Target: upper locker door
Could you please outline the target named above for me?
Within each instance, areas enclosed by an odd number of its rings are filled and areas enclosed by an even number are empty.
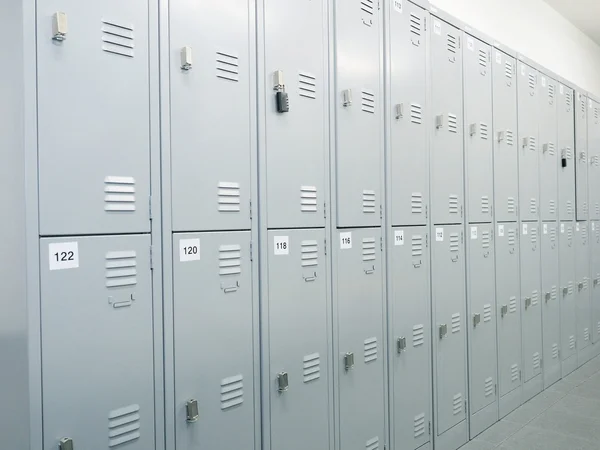
[[[600,220],[600,104],[594,100],[588,98],[588,126],[589,174],[589,216],[590,220]]]
[[[430,438],[427,428],[430,421],[431,384],[430,351],[430,289],[429,240],[426,227],[394,228],[394,242],[390,248],[392,259],[390,270],[392,290],[390,300],[390,309],[392,324],[392,342],[390,342],[392,383],[393,441],[391,448],[405,448],[416,449],[428,442]]]
[[[321,227],[325,226],[324,207],[326,192],[325,175],[329,144],[328,125],[327,18],[327,2],[320,0],[306,2],[288,1],[265,2],[264,10],[265,58],[264,83],[266,119],[265,153],[266,163],[267,227],[272,228],[301,227]],[[277,96],[287,97],[288,112],[277,105]]]
[[[558,137],[557,128],[557,82],[551,78],[541,73],[539,75],[540,82],[538,86],[539,114],[539,135],[540,155],[540,199],[541,219],[544,221],[557,220],[558,216],[558,160],[557,141]]]
[[[409,2],[404,2],[399,10],[392,6],[390,1],[390,52],[391,56],[390,71],[391,95],[390,110],[391,124],[390,130],[392,221],[392,225],[421,225],[427,223],[429,203],[429,159],[428,132],[429,114],[427,108],[427,47],[426,22],[429,17],[428,13],[419,7]]]
[[[170,5],[170,91],[172,220],[174,231],[207,230],[238,230],[250,228],[251,169],[252,143],[252,128],[254,80],[254,3],[247,0],[190,2],[185,0],[171,0]]]
[[[547,387],[560,379],[561,375],[561,364],[559,356],[560,350],[560,315],[559,290],[559,251],[557,222],[542,224],[542,244],[541,251],[542,307],[543,331],[544,386]]]
[[[150,155],[149,16],[147,0],[134,0],[127,2],[115,0],[81,2],[65,0],[44,0],[37,3],[37,29],[38,137],[40,232],[44,235],[65,235],[146,232],[150,230],[149,202],[150,188]]]
[[[574,222],[560,223],[559,251],[560,269],[560,298],[561,306],[560,310],[561,336],[561,361],[565,361],[572,357],[576,358],[577,320],[577,313],[575,297],[575,286],[576,282],[575,265],[575,261]],[[575,368],[576,362],[570,366]]]
[[[559,159],[558,164],[559,202],[559,215],[561,221],[570,221],[575,219],[575,175],[574,152],[575,139],[574,118],[574,101],[573,97],[574,93],[572,89],[559,83],[557,112],[558,120],[558,155]]]
[[[433,24],[430,34],[432,113],[430,124],[432,129],[430,149],[431,153],[431,195],[432,223],[437,224],[463,223],[463,171],[463,100],[461,31],[436,17],[432,17]]]
[[[539,219],[539,148],[538,129],[539,105],[537,83],[538,85],[538,72],[521,61],[517,61],[518,73],[517,79],[518,93],[519,173],[519,200],[520,220],[525,221],[533,221]]]
[[[577,351],[579,352],[591,344],[591,315],[590,278],[590,268],[589,264],[590,256],[590,242],[589,237],[588,222],[576,222],[575,227],[576,281],[577,324],[578,333],[577,336]]]
[[[588,216],[588,148],[587,97],[579,92],[576,93],[575,116],[575,156],[576,178],[576,220],[587,220]]]
[[[494,134],[493,138],[494,146],[494,173],[495,217],[497,222],[517,221],[518,195],[518,185],[515,180],[518,169],[517,115],[516,60],[497,49],[494,49],[493,68],[493,108]]]
[[[592,308],[592,331],[593,341],[596,345],[600,340],[600,222],[591,222],[591,250],[592,254],[591,261],[591,286]]]
[[[364,226],[379,226],[381,222],[382,182],[383,131],[382,58],[382,37],[381,14],[378,0],[367,0],[352,2],[345,0],[337,0],[335,10],[335,76],[336,139],[337,227]]]
[[[463,32],[463,40],[467,42],[463,52],[464,80],[464,117],[466,138],[465,143],[465,151],[467,174],[465,178],[467,189],[468,209],[467,207],[468,222],[492,222],[493,188],[493,175],[492,85],[491,46]]]

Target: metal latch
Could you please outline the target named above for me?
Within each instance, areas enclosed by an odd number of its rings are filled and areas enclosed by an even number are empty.
[[[53,16],[53,34],[52,39],[58,41],[65,41],[68,31],[68,27],[67,14],[63,12],[56,12]]]
[[[282,393],[283,392],[287,391],[289,386],[289,382],[288,373],[286,372],[280,372],[277,376],[277,380],[278,392]]]
[[[192,423],[197,422],[199,418],[199,414],[198,401],[194,399],[191,399],[186,402],[186,419],[188,423]]]
[[[549,144],[548,143],[544,143],[546,144],[543,144],[543,149],[542,147],[543,153],[547,153],[547,152],[549,148]]]
[[[397,353],[400,354],[406,349],[406,338],[404,337],[399,337],[397,340]]]
[[[532,301],[531,297],[526,297],[525,300],[525,308],[528,309],[531,305],[531,299]]]
[[[395,115],[396,119],[400,119],[404,117],[404,104],[402,103],[395,105]]]
[[[565,297],[568,293],[568,286],[567,288],[566,286],[562,288],[563,297],[564,295]]]
[[[477,130],[477,125],[474,123],[473,123],[469,125],[469,132],[470,136],[474,136],[476,134]]]
[[[501,317],[504,317],[508,312],[508,305],[502,305],[501,308]]]
[[[187,71],[192,69],[193,60],[192,57],[192,51],[191,47],[187,46],[186,46],[181,49],[181,69]]]
[[[347,89],[343,91],[342,92],[343,106],[346,107],[351,106],[352,104],[352,91],[351,89]]]
[[[582,290],[584,285],[583,282],[578,282],[578,290],[580,291]]]
[[[593,283],[594,286],[597,286],[599,284],[599,280],[598,278],[594,278]]]
[[[344,366],[346,371],[349,371],[354,365],[354,353],[350,352],[349,352],[344,355]]]
[[[436,129],[440,129],[443,128],[444,124],[444,116],[443,114],[441,115],[437,115],[435,118],[435,123]]]
[[[550,292],[546,292],[545,295],[545,301],[548,302],[551,298],[551,294]]]
[[[473,326],[476,327],[481,321],[481,314],[479,313],[475,314],[473,314]]]
[[[505,137],[505,132],[503,131],[499,131],[497,134],[497,140],[499,143],[503,141]]]
[[[447,335],[447,324],[443,324],[439,325],[439,338],[442,339]]]
[[[527,148],[529,146],[530,138],[528,137],[524,137],[522,140],[522,146],[523,148]]]
[[[73,440],[71,438],[65,437],[66,438],[62,438],[59,442],[59,450],[74,450]]]

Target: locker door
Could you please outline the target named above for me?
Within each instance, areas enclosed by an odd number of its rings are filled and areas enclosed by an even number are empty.
[[[327,21],[327,10],[325,1],[299,2],[289,1],[265,2],[264,12],[265,16],[265,70],[266,134],[265,138],[266,158],[267,226],[271,228],[290,227],[324,227],[325,171],[329,145],[328,122]],[[289,99],[289,112],[278,113],[276,101],[278,81],[274,78],[279,70],[282,75],[282,87]]]
[[[466,404],[467,382],[466,364],[467,342],[466,336],[465,257],[462,226],[435,227],[435,241],[432,240],[432,298],[434,310],[434,328],[432,332],[436,362],[435,380],[436,392],[437,433],[440,435],[466,419]]]
[[[175,351],[175,393],[176,447],[186,449],[221,448],[254,449],[254,389],[253,370],[254,352],[253,345],[252,270],[250,260],[250,232],[176,234],[173,239],[174,257],[173,263]],[[193,399],[198,402],[199,417],[194,423],[187,420],[187,403]]]
[[[141,235],[125,236],[41,239],[41,318],[43,348],[42,352],[43,426],[43,450],[57,450],[61,438],[70,437],[75,448],[110,448],[127,443],[127,448],[133,450],[155,449],[154,423],[154,370],[152,285],[150,263],[150,237]]]
[[[432,115],[430,140],[432,189],[431,195],[432,207],[432,223],[436,224],[461,223],[463,216],[463,119],[462,114],[463,106],[461,32],[456,28],[434,17],[430,35]]]
[[[592,254],[591,261],[592,265],[591,270],[591,285],[592,308],[593,312],[592,317],[592,331],[593,341],[596,345],[600,340],[600,222],[591,222],[591,250]]]
[[[463,38],[467,44],[463,53],[464,93],[464,109],[466,133],[465,152],[467,172],[466,180],[468,205],[467,212],[469,222],[488,222],[492,221],[493,187],[493,174],[492,85],[491,52],[490,46],[464,33]]]
[[[495,274],[493,232],[493,223],[483,225],[470,225],[468,240],[469,260],[468,265],[469,269],[468,292],[470,308],[469,334],[470,366],[470,412],[472,416],[496,401],[497,368],[496,323]]]
[[[273,230],[268,233],[269,245],[268,281],[269,297],[269,342],[270,366],[267,373],[271,380],[270,402],[271,414],[269,419],[271,448],[296,450],[315,449],[325,449],[329,447],[329,420],[328,372],[329,364],[328,353],[327,278],[324,251],[325,230]],[[277,381],[287,373],[289,387],[280,386]],[[287,252],[277,248],[287,242]]]
[[[556,100],[557,92],[557,84],[555,80],[543,74],[539,74],[541,82],[538,86],[539,104],[539,140],[541,148],[540,159],[540,200],[541,218],[544,222],[558,219],[558,161],[557,140],[558,136],[557,129],[557,104]]]
[[[558,155],[559,209],[560,221],[575,220],[575,175],[574,152],[574,123],[573,90],[559,83],[558,106],[557,105],[558,122]]]
[[[430,341],[430,289],[428,235],[426,227],[394,228],[394,243],[390,250],[392,255],[390,268],[391,284],[390,307],[392,324],[390,350],[393,356],[390,362],[392,374],[393,439],[392,448],[417,449],[429,441],[428,424],[431,420],[430,411],[431,394]]]
[[[539,146],[538,127],[539,95],[537,87],[539,75],[536,70],[519,61],[517,65],[518,69],[517,83],[518,89],[519,167],[519,191],[520,219],[524,221],[533,221],[539,219]]]
[[[538,223],[521,223],[522,230],[520,243],[521,271],[522,338],[524,369],[523,373],[524,377],[523,381],[527,382],[541,373],[542,343],[542,331],[541,300],[540,296],[541,282],[540,266],[541,262],[540,249],[540,232]]]
[[[588,222],[576,222],[575,227],[576,281],[577,326],[578,330],[577,337],[577,351],[580,352],[591,344],[591,302],[589,281],[590,273],[589,261],[590,257],[590,247],[588,226]]]
[[[127,2],[112,0],[85,2],[58,0],[42,0],[37,5],[38,142],[40,230],[41,235],[62,235],[149,232],[150,159],[149,30],[148,0],[134,0]],[[62,37],[53,31],[56,13],[68,22],[68,33]]]
[[[501,398],[521,385],[521,368],[522,362],[521,335],[520,283],[519,278],[519,234],[518,223],[497,224],[496,249],[496,296],[498,305],[497,314],[498,340],[499,390]]]
[[[381,240],[381,230],[364,228],[337,234],[340,241],[336,246],[337,256],[337,311],[339,359],[338,389],[339,397],[339,440],[341,449],[364,448],[381,448],[385,442],[384,429],[384,395],[383,308],[383,279],[380,244]],[[348,244],[342,243],[342,239],[350,239]]]
[[[381,92],[381,65],[382,39],[381,13],[375,0],[365,0],[361,2],[350,2],[343,0],[336,0],[335,4],[336,116],[337,227],[360,226],[376,226],[380,224],[380,215],[382,175],[381,161],[383,150],[383,129],[382,111],[384,98]]]
[[[589,164],[589,212],[591,220],[600,220],[600,105],[595,101],[590,99],[588,102],[588,122]]]
[[[558,301],[559,295],[559,252],[557,223],[542,223],[542,246],[541,250],[542,278],[542,302],[543,336],[544,387],[548,387],[561,378],[560,348],[560,305]]]
[[[561,290],[560,294],[561,308],[560,314],[561,328],[561,360],[563,363],[563,376],[576,368],[577,315],[576,301],[575,296],[575,282],[576,278],[575,267],[575,261],[574,222],[560,223],[560,236],[559,240],[560,250],[560,282]],[[570,371],[565,372],[565,367],[572,367]],[[575,358],[569,363],[564,363],[571,358]]]
[[[494,146],[494,173],[495,215],[497,221],[516,221],[518,204],[518,183],[513,182],[518,171],[517,113],[516,66],[515,59],[498,50],[494,50],[493,77],[493,110],[494,132],[493,138]]]
[[[254,3],[246,0],[189,2],[184,0],[171,0],[170,7],[171,115],[171,168],[173,229],[178,231],[197,230],[238,230],[250,228],[251,161],[253,148],[252,125],[254,86],[253,51],[248,43],[254,41]],[[193,57],[193,65],[183,58],[187,49]]]
[[[402,15],[392,11],[390,15],[390,38],[391,62],[390,66],[391,100],[391,175],[392,221],[393,225],[417,225],[426,224],[429,204],[429,152],[427,131],[430,117],[427,107],[427,37],[425,31],[429,13],[409,2],[404,2]]]
[[[587,220],[588,216],[588,147],[587,112],[587,97],[578,92],[576,94],[575,125],[575,149],[576,183],[576,220]]]

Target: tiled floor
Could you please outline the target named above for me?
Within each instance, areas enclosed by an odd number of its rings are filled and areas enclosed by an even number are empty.
[[[507,416],[464,446],[459,450],[488,450],[492,449],[515,450],[600,450],[600,357],[596,357]]]

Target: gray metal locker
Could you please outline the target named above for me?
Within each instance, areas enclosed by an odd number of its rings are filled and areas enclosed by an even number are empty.
[[[288,0],[275,2],[264,2],[264,81],[266,112],[265,150],[266,172],[267,227],[271,229],[290,227],[321,227],[325,225],[324,206],[326,195],[326,161],[329,147],[328,118],[329,107],[327,52],[327,1],[300,2]],[[289,112],[278,112],[277,96],[288,95]]]
[[[465,277],[465,259],[463,227],[459,225],[435,228],[435,234],[432,240],[432,282],[433,324],[432,337],[434,344],[435,361],[434,380],[436,398],[434,402],[436,417],[436,430],[438,436],[464,421],[466,417],[467,387],[467,342],[466,327],[469,322],[466,318]]]
[[[40,235],[68,235],[146,232],[150,230],[149,198],[150,194],[150,159],[149,4],[146,0],[123,2],[114,0],[88,2],[43,0],[37,6],[37,104]]]
[[[391,213],[392,225],[421,225],[427,223],[429,203],[429,149],[428,134],[430,115],[427,106],[427,51],[428,37],[426,33],[426,23],[429,19],[428,12],[407,1],[403,4],[401,13],[391,7],[389,34],[390,48],[390,119],[391,187],[392,208]]]
[[[468,272],[467,294],[469,307],[468,335],[469,343],[469,359],[470,409],[471,421],[470,432],[472,438],[498,420],[497,391],[497,373],[498,365],[496,335],[495,261],[494,250],[494,224],[484,224],[482,225],[469,225],[467,235],[468,260],[467,264]]]
[[[559,161],[558,166],[559,202],[559,216],[561,221],[570,221],[575,219],[575,178],[574,147],[575,143],[574,112],[574,91],[569,87],[559,83],[557,112],[558,120],[558,152]]]
[[[558,226],[557,222],[542,223],[541,269],[542,292],[543,353],[544,388],[549,387],[561,378],[561,365],[560,354],[561,336],[559,292],[559,259]]]
[[[592,329],[593,343],[596,344],[600,341],[600,222],[592,221],[590,225],[591,229],[591,283],[592,320]]]
[[[522,221],[533,221],[539,218],[539,148],[538,128],[539,108],[539,93],[538,89],[539,75],[537,70],[518,60],[517,65],[518,114],[519,176],[519,216]]]
[[[558,87],[556,81],[543,73],[539,73],[540,84],[538,84],[539,116],[540,176],[540,206],[541,220],[546,221],[557,220],[558,216],[558,152],[557,141],[558,137],[557,126],[557,95]]]
[[[328,278],[324,250],[325,230],[271,230],[268,234],[268,324],[269,367],[262,372],[271,379],[269,397],[270,417],[265,417],[270,434],[271,448],[297,450],[329,448],[330,435],[329,398],[329,339],[327,305]]]
[[[254,54],[248,42],[254,42],[254,2],[239,0],[225,3],[218,0],[211,0],[198,3],[181,0],[171,0],[170,5],[170,92],[172,221],[174,231],[205,230],[238,230],[250,228],[251,161],[254,147],[252,125],[254,98]]]
[[[360,2],[350,2],[343,0],[335,0],[335,62],[336,157],[337,227],[362,226],[379,226],[382,200],[383,113],[382,76],[382,13],[376,0],[364,0]],[[357,63],[361,69],[357,71]]]
[[[432,19],[433,25],[430,29],[431,83],[432,130],[430,134],[430,175],[432,180],[431,187],[431,222],[435,224],[453,224],[461,223],[463,219],[463,178],[464,174],[463,159],[463,101],[461,31],[433,15]]]
[[[580,92],[576,92],[575,117],[575,156],[576,178],[576,220],[587,220],[589,212],[588,207],[588,131],[587,104],[588,100],[586,96]]]
[[[361,448],[381,449],[385,442],[384,427],[384,357],[383,329],[384,317],[381,229],[364,228],[343,231],[336,233],[338,242],[332,244],[337,253],[336,280],[337,304],[338,358],[337,390],[339,401],[339,449]]]
[[[519,253],[519,225],[515,223],[497,224],[496,243],[496,282],[498,365],[500,408],[501,418],[520,404],[520,394],[518,389],[521,385],[522,356],[521,339],[520,276],[519,266],[520,262]]]
[[[430,310],[431,309],[429,239],[427,227],[393,228],[393,243],[390,241],[391,265],[389,270],[391,290],[390,294],[389,311],[391,322],[390,364],[391,382],[392,440],[391,447],[413,449],[419,448],[430,440],[429,426],[431,419],[431,380],[430,353],[431,343]]]
[[[467,203],[467,212],[468,222],[474,223],[481,222],[488,222],[492,221],[493,197],[493,128],[491,46],[468,34],[463,31],[463,39],[466,43],[463,49],[463,63],[465,143],[466,173],[465,180]]]
[[[255,426],[254,372],[253,321],[252,271],[250,259],[250,236],[249,232],[175,234],[173,238],[173,281],[175,392],[175,434],[177,448],[194,449],[207,448],[230,448],[253,450]]]
[[[600,220],[600,104],[595,100],[588,98],[588,148],[589,170],[588,174],[589,180],[589,216],[590,220]]]
[[[590,289],[590,249],[591,245],[589,237],[588,222],[575,222],[575,230],[576,280],[575,295],[577,307],[577,342],[578,364],[582,365],[582,357],[585,359],[586,348],[592,344],[591,336],[592,316]]]
[[[575,293],[576,280],[575,263],[575,226],[574,222],[560,223],[559,243],[560,279],[560,300],[561,346],[561,351],[562,375],[565,376],[577,368],[577,307]]]
[[[138,235],[117,236],[40,239],[41,304],[43,396],[43,450],[56,450],[62,438],[70,438],[75,448],[113,447],[127,443],[127,449],[146,450],[155,448],[154,427],[155,393],[154,372],[152,282],[150,263],[150,236]]]

